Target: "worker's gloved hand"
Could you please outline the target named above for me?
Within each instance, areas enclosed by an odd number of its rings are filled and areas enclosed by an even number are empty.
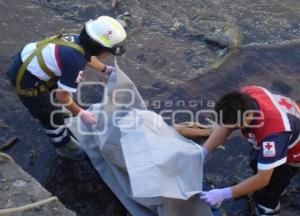
[[[103,71],[104,74],[108,76],[112,73],[113,69],[114,71],[115,69],[116,68],[108,65],[105,65],[105,67]]]
[[[79,116],[81,120],[86,124],[96,124],[97,122],[96,116],[91,112],[85,110],[81,110],[78,115],[78,118]]]
[[[200,199],[205,201],[205,202],[211,206],[214,206],[222,202],[226,199],[230,199],[233,197],[232,190],[229,186],[228,188],[220,189],[214,189],[207,192],[201,192],[200,195]]]

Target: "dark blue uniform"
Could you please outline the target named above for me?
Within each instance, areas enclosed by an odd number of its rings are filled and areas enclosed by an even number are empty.
[[[70,141],[70,133],[64,123],[64,116],[61,110],[61,106],[56,106],[51,103],[51,92],[58,88],[64,89],[69,92],[76,92],[78,82],[76,82],[80,71],[84,70],[88,61],[90,61],[90,56],[86,55],[85,56],[75,49],[70,47],[50,44],[43,49],[43,57],[47,67],[52,69],[52,71],[58,77],[52,81],[47,75],[39,66],[35,59],[32,60],[28,66],[22,79],[21,86],[24,90],[36,89],[43,85],[47,86],[47,90],[40,93],[34,96],[30,96],[18,95],[22,102],[27,108],[34,118],[38,119],[44,128],[47,134],[56,148],[64,145]],[[25,46],[20,53],[15,56],[12,64],[7,74],[9,77],[13,86],[16,86],[16,79],[19,69],[28,55],[35,50],[35,43],[32,43]],[[69,36],[66,40],[80,45],[79,40],[79,36]],[[50,115],[55,112],[57,114]]]

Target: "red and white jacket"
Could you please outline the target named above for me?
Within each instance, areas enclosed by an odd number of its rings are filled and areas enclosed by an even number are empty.
[[[261,153],[258,162],[258,169],[269,169],[274,168],[285,163],[295,164],[300,166],[300,107],[296,102],[289,98],[281,95],[273,94],[266,89],[258,86],[246,86],[240,91],[252,97],[258,106],[258,110],[262,112],[263,118],[255,121],[257,121],[255,125],[262,125],[261,127],[242,130],[245,137],[255,148],[260,149]],[[281,139],[280,134],[288,135],[286,139]]]

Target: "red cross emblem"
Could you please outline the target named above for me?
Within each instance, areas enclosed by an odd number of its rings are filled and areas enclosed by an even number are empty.
[[[263,157],[272,157],[276,156],[275,142],[263,142]]]
[[[272,149],[273,146],[269,143],[268,142],[266,146],[265,146],[268,150]]]
[[[106,35],[108,38],[112,36],[111,35],[114,33],[110,30],[109,30]]]
[[[285,107],[289,110],[292,110],[290,109],[294,106],[292,104],[288,103],[286,99],[282,98],[281,99],[279,103],[280,105]]]

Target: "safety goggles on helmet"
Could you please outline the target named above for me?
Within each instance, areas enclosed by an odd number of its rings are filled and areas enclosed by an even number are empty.
[[[126,51],[125,42],[124,40],[123,42],[115,45],[112,48],[104,47],[104,50],[112,54],[117,56],[121,56],[125,54]]]

